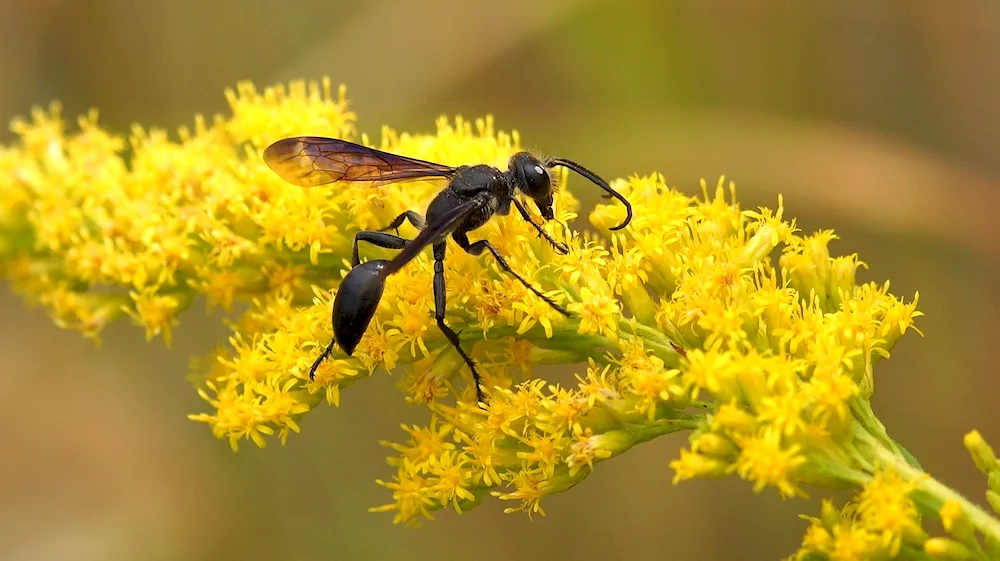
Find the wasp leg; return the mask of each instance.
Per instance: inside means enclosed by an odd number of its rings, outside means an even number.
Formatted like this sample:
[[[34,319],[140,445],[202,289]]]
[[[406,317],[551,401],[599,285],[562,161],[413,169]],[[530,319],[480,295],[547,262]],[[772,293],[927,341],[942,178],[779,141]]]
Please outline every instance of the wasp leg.
[[[364,241],[381,248],[390,249],[403,249],[411,240],[406,239],[395,235],[386,233],[379,231],[371,231],[365,230],[356,233],[352,247],[352,267],[356,266],[360,263],[359,252],[359,242]]]
[[[434,264],[434,274],[433,289],[436,321],[439,328],[451,344],[457,351],[471,370],[475,385],[477,403],[484,403],[485,399],[481,385],[482,381],[474,362],[461,346],[458,334],[445,323],[446,301],[446,292],[444,272],[444,262],[446,245],[443,241],[433,244]]]
[[[335,342],[332,338],[325,349],[317,359],[313,363],[310,368],[309,373],[309,379],[314,380],[316,371],[323,361],[327,359],[330,355],[332,351]]]
[[[390,230],[395,230],[398,236],[398,228],[403,224],[404,220],[407,221],[418,230],[422,230],[425,225],[425,218],[417,212],[409,210],[402,213],[398,216],[387,226],[379,230],[381,232],[386,232]]]
[[[494,257],[502,269],[516,279],[527,288],[558,312],[565,316],[570,316],[570,312],[545,295],[513,270],[495,247],[488,240],[482,240],[472,243],[470,243],[465,233],[456,232],[452,236],[459,246],[468,253],[477,256],[481,255],[485,251],[489,251]]]
[[[564,255],[568,254],[569,250],[567,246],[555,240],[543,229],[541,224],[537,223],[531,216],[521,202],[516,198],[512,200],[515,206],[524,219],[538,231],[539,235],[543,237],[552,245],[555,250]]]

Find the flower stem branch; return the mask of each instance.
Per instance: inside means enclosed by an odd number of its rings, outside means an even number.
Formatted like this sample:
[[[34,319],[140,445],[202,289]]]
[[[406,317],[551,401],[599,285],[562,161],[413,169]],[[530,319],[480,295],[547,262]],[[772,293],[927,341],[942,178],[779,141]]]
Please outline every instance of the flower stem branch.
[[[916,494],[915,498],[926,509],[936,513],[945,502],[954,502],[960,505],[965,514],[976,529],[989,539],[1000,542],[1000,520],[922,470],[914,467],[904,458],[883,445],[876,445],[874,449],[877,459],[893,469],[906,479],[912,482],[915,487],[926,494]]]

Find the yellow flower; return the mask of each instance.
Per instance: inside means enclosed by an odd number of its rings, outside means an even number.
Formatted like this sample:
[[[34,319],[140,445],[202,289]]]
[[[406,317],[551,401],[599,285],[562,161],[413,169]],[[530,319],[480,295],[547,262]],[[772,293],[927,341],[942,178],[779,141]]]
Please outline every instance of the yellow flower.
[[[782,436],[777,430],[766,430],[761,434],[738,443],[741,451],[736,464],[737,471],[742,478],[754,482],[754,490],[759,492],[766,486],[775,486],[784,498],[803,494],[797,483],[797,470],[807,462],[800,445],[787,445],[782,443]]]
[[[505,508],[505,513],[524,511],[530,516],[536,513],[546,515],[540,504],[541,498],[550,491],[546,488],[550,485],[541,474],[533,474],[529,472],[523,472],[514,476],[511,485],[514,490],[506,493],[494,492],[493,494],[503,500],[517,500],[521,502],[520,506]]]
[[[608,294],[595,291],[587,286],[580,288],[580,301],[569,306],[570,311],[575,313],[580,317],[578,333],[583,334],[590,334],[597,333],[603,335],[613,335],[617,330],[617,323],[621,313],[621,306],[618,301]]]
[[[461,513],[491,497],[514,503],[505,510],[541,513],[543,497],[570,489],[605,462],[648,440],[677,431],[691,431],[690,443],[671,464],[675,481],[738,474],[758,490],[774,486],[783,497],[803,496],[807,487],[854,485],[864,489],[849,507],[812,521],[799,555],[846,560],[918,547],[930,551],[973,551],[966,527],[1000,541],[1000,523],[931,480],[887,433],[870,408],[876,367],[921,315],[915,304],[889,293],[889,282],[856,284],[859,257],[832,254],[833,231],[802,235],[782,205],[747,212],[737,204],[735,186],[723,179],[694,198],[668,187],[660,173],[609,181],[632,205],[633,221],[612,233],[627,211],[617,200],[598,205],[585,214],[598,233],[575,232],[577,179],[556,172],[555,215],[542,229],[569,251],[560,253],[517,213],[497,217],[470,234],[492,242],[518,274],[573,314],[565,318],[501,270],[491,255],[471,256],[448,243],[445,316],[480,369],[487,402],[477,404],[469,370],[438,328],[434,315],[433,260],[427,250],[388,279],[381,302],[353,357],[336,347],[310,378],[310,369],[331,338],[331,304],[349,266],[355,232],[383,227],[406,210],[423,213],[442,182],[416,181],[367,189],[338,186],[303,189],[284,182],[261,159],[263,149],[277,139],[301,133],[342,138],[397,153],[453,166],[481,163],[502,167],[521,147],[518,133],[498,131],[492,119],[439,118],[431,133],[409,134],[384,128],[377,142],[357,133],[345,91],[326,80],[257,88],[245,82],[226,92],[230,114],[209,119],[198,116],[175,134],[138,127],[121,136],[103,130],[93,111],[68,128],[56,103],[12,124],[16,142],[0,148],[0,271],[26,299],[45,308],[57,324],[97,340],[107,324],[128,316],[152,337],[170,338],[185,310],[202,294],[209,305],[246,310],[233,322],[228,344],[200,362],[192,378],[209,411],[192,416],[235,449],[246,439],[259,446],[299,431],[301,418],[323,403],[338,405],[348,387],[377,372],[406,368],[401,384],[410,403],[427,407],[428,424],[403,427],[410,441],[391,446],[393,478],[377,481],[392,493],[392,502],[372,510],[395,512],[395,521],[412,523],[448,506]],[[923,536],[914,500],[927,495],[958,504],[938,512],[960,542]],[[588,363],[571,384],[552,384],[532,377],[538,365]],[[979,438],[966,441],[990,481],[1000,480],[995,459]],[[361,244],[361,260],[389,258],[393,251]],[[412,237],[417,231],[404,223],[399,234]],[[1000,487],[986,494],[1000,505]]]
[[[810,518],[811,524],[796,555],[796,559],[808,559],[821,554],[823,559],[873,559],[896,558],[904,547],[922,550],[930,537],[920,528],[920,515],[909,494],[915,489],[914,483],[905,481],[892,469],[878,469],[849,504],[838,512],[830,501],[824,501],[822,520]]]
[[[728,474],[731,470],[729,464],[723,461],[701,454],[687,450],[681,450],[679,458],[671,462],[670,467],[675,471],[674,483],[697,477],[716,477]]]

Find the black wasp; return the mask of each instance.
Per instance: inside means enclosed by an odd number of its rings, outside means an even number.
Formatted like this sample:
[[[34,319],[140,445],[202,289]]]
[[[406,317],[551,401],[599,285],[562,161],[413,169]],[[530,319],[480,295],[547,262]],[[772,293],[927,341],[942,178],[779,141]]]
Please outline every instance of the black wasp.
[[[467,233],[487,223],[494,214],[508,215],[511,205],[560,253],[568,254],[568,248],[550,237],[515,195],[519,191],[530,197],[545,220],[553,219],[553,183],[550,171],[557,166],[563,166],[582,175],[625,205],[627,217],[611,230],[623,229],[632,219],[631,204],[603,179],[575,162],[560,158],[539,159],[527,152],[516,153],[510,158],[507,171],[486,165],[452,167],[385,152],[338,139],[304,136],[283,139],[271,144],[263,153],[264,160],[273,171],[292,184],[308,187],[343,181],[365,183],[376,186],[394,182],[441,179],[449,181],[447,185],[429,204],[425,217],[411,210],[401,214],[382,230],[356,232],[352,248],[352,270],[346,275],[335,297],[332,314],[334,338],[312,365],[309,375],[313,379],[316,369],[330,354],[335,342],[350,356],[373,318],[384,289],[386,278],[403,267],[428,246],[432,247],[435,262],[433,288],[436,321],[439,328],[470,368],[475,382],[477,401],[484,402],[480,376],[473,361],[461,347],[458,334],[445,323],[446,299],[444,268],[446,240],[449,235],[460,248],[474,256],[489,251],[502,268],[559,313],[568,316],[569,312],[546,296],[511,269],[497,249],[487,239],[470,242]],[[373,260],[360,264],[358,246],[362,240],[378,247],[401,250],[392,260]],[[402,225],[405,220],[421,231],[411,240],[388,233]]]

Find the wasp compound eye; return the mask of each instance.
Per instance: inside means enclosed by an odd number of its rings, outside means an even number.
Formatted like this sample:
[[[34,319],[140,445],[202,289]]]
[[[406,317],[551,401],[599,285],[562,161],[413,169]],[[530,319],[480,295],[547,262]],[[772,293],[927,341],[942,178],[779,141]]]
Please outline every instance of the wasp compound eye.
[[[342,282],[338,290],[334,301],[332,317],[334,336],[337,343],[348,355],[352,354],[369,324],[377,308],[385,287],[385,276],[382,272],[388,260],[372,260],[361,264],[351,269]]]
[[[517,178],[520,189],[535,200],[543,199],[551,195],[551,182],[548,172],[537,158],[526,152],[520,152],[511,158],[510,166]]]

